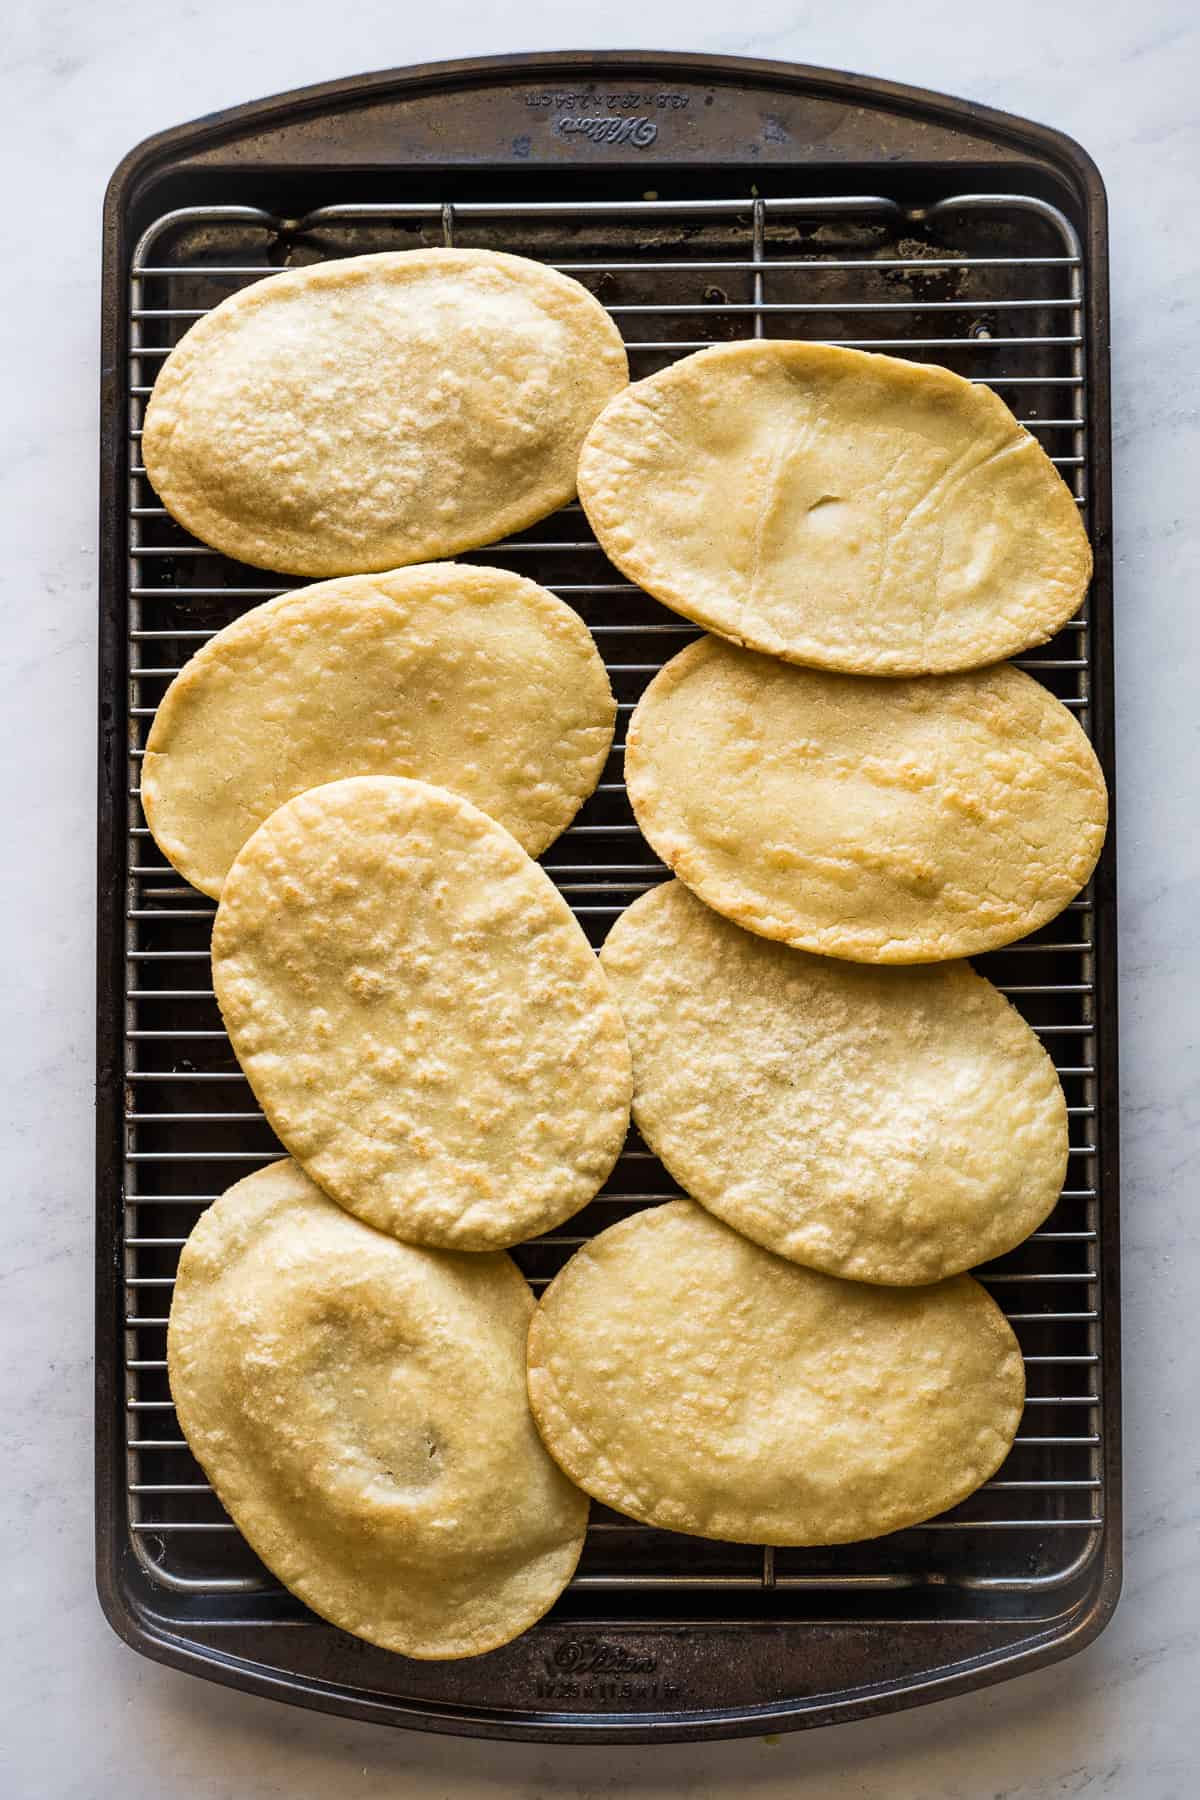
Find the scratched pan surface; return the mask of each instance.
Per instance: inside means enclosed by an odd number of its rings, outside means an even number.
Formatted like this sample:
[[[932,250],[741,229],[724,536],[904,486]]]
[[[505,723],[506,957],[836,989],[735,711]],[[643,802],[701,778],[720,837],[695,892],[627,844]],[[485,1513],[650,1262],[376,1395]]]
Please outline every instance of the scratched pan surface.
[[[981,1274],[1012,1320],[1025,1352],[1030,1397],[1015,1449],[994,1480],[950,1515],[874,1543],[811,1551],[729,1546],[651,1530],[597,1508],[578,1577],[548,1620],[508,1648],[467,1664],[420,1665],[370,1649],[314,1619],[258,1563],[216,1501],[179,1435],[165,1378],[165,1321],[179,1248],[201,1209],[234,1180],[280,1152],[235,1064],[210,991],[211,903],[179,882],[148,837],[138,798],[140,752],[166,682],[200,641],[266,595],[298,583],[218,557],[168,520],[140,469],[143,406],[163,356],[191,321],[238,287],[323,258],[449,242],[515,251],[570,270],[610,308],[625,334],[635,377],[707,343],[765,334],[852,344],[939,362],[995,387],[1046,447],[1074,491],[1097,550],[1097,581],[1079,617],[1022,663],[1077,713],[1112,777],[1106,274],[1103,189],[1084,155],[1055,134],[933,96],[777,65],[633,56],[517,59],[399,72],[249,107],[142,145],[114,176],[106,213],[103,410],[97,1309],[97,1547],[100,1596],[115,1629],[147,1654],[223,1681],[317,1707],[428,1729],[553,1739],[700,1737],[823,1723],[933,1698],[1065,1655],[1099,1631],[1114,1606],[1121,1573],[1113,841],[1088,892],[1036,937],[979,961],[1037,1029],[1060,1070],[1071,1111],[1071,1166],[1058,1207],[1039,1234]],[[609,665],[622,720],[598,793],[542,860],[597,945],[622,908],[666,874],[638,832],[622,784],[624,724],[647,680],[695,631],[620,577],[573,506],[475,557],[532,575],[579,609]],[[574,1221],[516,1253],[537,1288],[591,1232],[676,1190],[634,1135],[603,1193]]]

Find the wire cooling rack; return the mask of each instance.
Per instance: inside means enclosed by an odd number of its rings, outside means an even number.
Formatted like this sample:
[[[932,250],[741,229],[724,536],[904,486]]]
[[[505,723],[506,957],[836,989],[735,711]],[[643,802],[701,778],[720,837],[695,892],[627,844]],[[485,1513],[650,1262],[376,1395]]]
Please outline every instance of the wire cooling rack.
[[[450,242],[532,255],[577,277],[607,306],[624,332],[635,379],[700,346],[751,336],[807,338],[939,362],[996,389],[1052,456],[1086,516],[1089,498],[1083,257],[1064,214],[1031,194],[950,195],[915,213],[877,195],[762,199],[750,191],[734,199],[422,202],[330,206],[287,221],[244,206],[185,207],[162,216],[140,238],[129,277],[128,681],[129,776],[126,902],[124,1229],[118,1245],[125,1281],[126,1483],[130,1545],[153,1581],[182,1595],[221,1596],[226,1616],[262,1623],[295,1615],[217,1503],[181,1437],[166,1387],[165,1324],[178,1252],[200,1211],[232,1182],[281,1153],[234,1061],[212,994],[208,949],[213,907],[165,865],[147,832],[139,803],[139,764],[150,722],[167,683],[198,644],[251,605],[296,584],[231,562],[191,539],[165,515],[143,473],[138,448],[144,405],[163,357],[194,320],[238,287],[326,257]],[[693,1618],[747,1603],[751,1591],[790,1590],[819,1609],[836,1590],[982,1590],[1051,1599],[1094,1555],[1104,1517],[1099,1289],[1105,1145],[1098,1141],[1095,898],[1090,889],[1042,932],[977,964],[1011,997],[1054,1056],[1069,1102],[1071,1146],[1067,1184],[1045,1228],[981,1274],[1014,1325],[1025,1353],[1029,1398],[1015,1447],[997,1477],[949,1515],[873,1543],[816,1550],[755,1549],[675,1536],[596,1509],[580,1571],[561,1607],[583,1604],[590,1589],[657,1617],[689,1589]],[[531,530],[464,559],[519,569],[573,604],[594,631],[618,697],[621,724],[598,791],[542,861],[596,945],[629,901],[668,875],[637,830],[621,780],[623,728],[646,682],[697,631],[619,577],[572,504]],[[536,1290],[594,1230],[678,1190],[634,1134],[602,1194],[569,1224],[515,1252]],[[1047,647],[1019,661],[1092,728],[1093,647],[1086,607]]]

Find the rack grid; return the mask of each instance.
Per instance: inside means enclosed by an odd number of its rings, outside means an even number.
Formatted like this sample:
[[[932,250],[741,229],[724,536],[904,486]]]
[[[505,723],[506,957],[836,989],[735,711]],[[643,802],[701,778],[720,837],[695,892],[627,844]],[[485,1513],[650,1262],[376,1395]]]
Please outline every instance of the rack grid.
[[[244,206],[181,207],[159,218],[140,238],[129,277],[128,683],[129,771],[126,908],[124,1277],[128,1527],[135,1554],[154,1581],[181,1594],[246,1596],[247,1616],[263,1623],[262,1596],[280,1591],[225,1516],[181,1438],[170,1401],[165,1368],[165,1317],[179,1250],[200,1210],[236,1179],[282,1153],[237,1068],[213,998],[207,960],[213,905],[180,881],[156,850],[140,812],[138,774],[146,733],[164,688],[195,646],[249,606],[297,584],[231,562],[193,540],[164,513],[146,479],[137,449],[145,403],[162,359],[194,320],[238,287],[326,257],[444,243],[480,245],[535,257],[578,277],[609,308],[625,335],[635,380],[695,348],[752,335],[808,338],[939,362],[995,388],[1052,455],[1087,518],[1089,491],[1083,256],[1066,215],[1032,194],[956,194],[908,211],[884,196],[766,197],[685,200],[424,201],[327,206],[288,221]],[[589,1590],[663,1596],[665,1592],[886,1590],[940,1587],[1051,1595],[1077,1575],[1098,1546],[1104,1507],[1099,1279],[1104,1144],[1098,1141],[1095,898],[1090,889],[1034,937],[977,961],[1042,1036],[1066,1088],[1072,1133],[1068,1178],[1054,1215],[1023,1247],[980,1272],[1012,1320],[1024,1349],[1030,1397],[1014,1450],[995,1478],[949,1515],[873,1543],[818,1550],[755,1549],[674,1536],[595,1508],[583,1562],[562,1607]],[[514,568],[549,587],[581,612],[605,657],[620,709],[616,742],[596,793],[542,861],[596,945],[629,901],[668,875],[639,833],[622,786],[622,728],[652,674],[698,632],[619,576],[572,504],[530,530],[462,559]],[[520,1247],[515,1256],[537,1290],[592,1231],[679,1191],[634,1133],[601,1196],[561,1229]],[[1049,645],[1019,660],[1091,729],[1093,646],[1086,606]]]

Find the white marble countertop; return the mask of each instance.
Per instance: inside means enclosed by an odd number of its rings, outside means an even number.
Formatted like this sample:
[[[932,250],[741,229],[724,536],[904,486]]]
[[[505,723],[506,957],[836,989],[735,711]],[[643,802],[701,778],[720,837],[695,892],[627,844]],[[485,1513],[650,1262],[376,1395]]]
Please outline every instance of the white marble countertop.
[[[840,9],[803,0],[517,1],[505,10],[468,0],[333,7],[317,0],[176,0],[134,9],[118,0],[44,0],[9,19],[0,118],[5,170],[4,399],[0,789],[7,818],[0,888],[8,1200],[0,1213],[3,1627],[5,1680],[0,1695],[0,1792],[14,1800],[136,1800],[397,1795],[468,1800],[492,1796],[821,1796],[823,1800],[1041,1800],[1079,1794],[1175,1800],[1194,1794],[1200,1735],[1200,1453],[1196,1430],[1200,1089],[1194,1053],[1200,994],[1194,887],[1200,868],[1195,806],[1200,678],[1200,427],[1197,404],[1200,15],[1184,0],[1008,0],[1002,7],[940,0],[862,0]],[[288,1710],[151,1665],[122,1646],[102,1620],[92,1586],[90,1457],[96,395],[100,201],[109,171],[148,132],[244,99],[341,74],[441,57],[562,46],[645,45],[761,55],[862,70],[969,96],[1066,129],[1093,153],[1111,201],[1117,564],[1128,1562],[1124,1601],[1105,1636],[1067,1664],[939,1707],[777,1741],[629,1750],[545,1749],[420,1737]]]

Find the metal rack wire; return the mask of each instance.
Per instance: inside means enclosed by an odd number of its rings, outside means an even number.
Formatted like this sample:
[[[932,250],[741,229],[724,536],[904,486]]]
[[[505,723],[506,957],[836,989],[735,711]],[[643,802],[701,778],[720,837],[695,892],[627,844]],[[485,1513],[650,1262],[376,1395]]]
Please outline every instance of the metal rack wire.
[[[165,1378],[165,1318],[178,1251],[200,1210],[235,1179],[281,1153],[237,1067],[218,1019],[207,966],[212,904],[181,883],[153,846],[140,811],[138,774],[147,728],[167,683],[196,645],[249,606],[294,585],[218,557],[170,521],[146,480],[138,452],[143,409],[162,359],[192,321],[237,287],[322,257],[443,242],[479,244],[535,256],[577,276],[607,305],[625,333],[635,379],[702,345],[750,335],[804,337],[938,361],[994,386],[1044,444],[1086,511],[1088,496],[1082,257],[1072,225],[1044,200],[1016,195],[954,195],[915,213],[882,196],[689,200],[411,203],[331,206],[287,222],[247,207],[188,207],[159,218],[136,247],[130,278],[128,659],[130,768],[126,905],[125,1269],[128,1517],[133,1549],[158,1582],[194,1594],[246,1595],[248,1614],[274,1586],[224,1515],[179,1435]],[[995,1479],[948,1516],[875,1543],[821,1551],[759,1550],[674,1537],[597,1509],[575,1589],[900,1589],[933,1585],[1029,1592],[1059,1587],[1084,1565],[1103,1525],[1098,1287],[1102,1145],[1097,1143],[1093,902],[1090,890],[1036,936],[979,962],[1042,1036],[1065,1082],[1072,1130],[1068,1180],[1054,1215],[1022,1248],[981,1273],[1013,1321],[1025,1353],[1030,1398],[1014,1451]],[[646,682],[697,631],[649,599],[607,563],[576,504],[514,539],[470,556],[527,573],[578,607],[605,654],[624,724]],[[631,899],[668,875],[639,834],[622,788],[621,727],[598,791],[543,860],[595,944]],[[536,1289],[593,1230],[677,1190],[635,1134],[604,1191],[575,1221],[516,1252]],[[1091,642],[1086,609],[1045,649],[1020,660],[1089,726]]]

